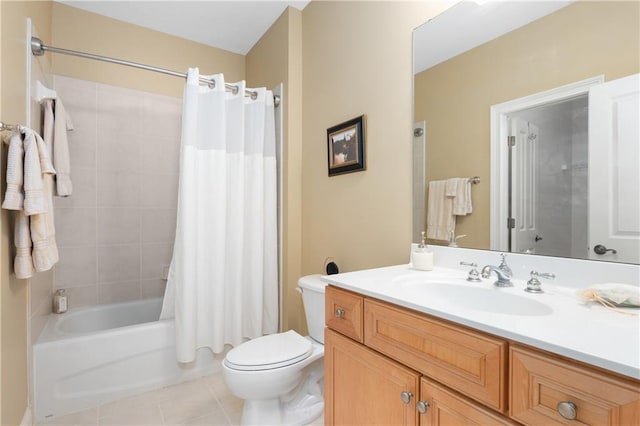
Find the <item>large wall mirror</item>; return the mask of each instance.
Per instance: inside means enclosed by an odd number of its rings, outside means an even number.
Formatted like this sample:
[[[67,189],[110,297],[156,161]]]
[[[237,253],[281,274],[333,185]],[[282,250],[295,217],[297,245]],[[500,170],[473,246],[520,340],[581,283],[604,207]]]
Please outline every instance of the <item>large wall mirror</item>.
[[[547,1],[463,1],[414,30],[414,239],[425,229],[433,244],[640,264],[640,163],[639,84],[640,60],[640,2]],[[480,183],[466,183],[477,176]]]

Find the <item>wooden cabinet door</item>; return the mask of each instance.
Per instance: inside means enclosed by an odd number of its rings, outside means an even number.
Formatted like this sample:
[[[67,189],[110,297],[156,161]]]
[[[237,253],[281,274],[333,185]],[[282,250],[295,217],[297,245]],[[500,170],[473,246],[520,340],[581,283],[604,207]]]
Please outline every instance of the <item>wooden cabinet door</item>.
[[[419,374],[329,329],[325,330],[325,425],[407,425],[418,426],[418,417],[415,405],[419,388]],[[411,399],[405,403],[402,399],[402,392],[412,393]]]
[[[420,399],[422,406],[426,411],[420,415],[420,426],[448,426],[471,425],[507,425],[512,426],[517,424],[507,418],[495,413],[443,386],[435,382],[423,377],[420,384]]]
[[[515,346],[510,349],[511,383],[510,414],[512,418],[526,425],[564,425],[568,424],[608,426],[619,425],[640,425],[640,385],[636,382],[617,379],[605,374],[524,348]],[[560,409],[560,404],[571,405],[571,409],[567,411]]]

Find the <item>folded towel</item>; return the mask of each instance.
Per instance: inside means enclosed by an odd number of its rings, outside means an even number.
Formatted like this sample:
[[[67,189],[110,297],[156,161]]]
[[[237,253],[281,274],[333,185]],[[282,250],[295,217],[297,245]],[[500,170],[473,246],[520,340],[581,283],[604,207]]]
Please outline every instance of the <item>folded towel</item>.
[[[21,134],[16,132],[11,134],[5,138],[9,145],[7,159],[7,169],[6,178],[7,186],[4,200],[2,204],[2,208],[10,210],[22,210],[24,204],[23,173],[24,151],[23,143]]]
[[[74,129],[73,125],[61,100],[56,98],[55,105],[55,111],[53,149],[53,164],[56,170],[56,192],[58,196],[64,197],[72,195],[72,189],[69,148],[68,143],[67,132]]]
[[[454,197],[457,195],[459,178],[449,178],[451,179],[447,179],[446,184],[445,195],[448,197]]]
[[[446,196],[446,181],[430,181],[427,206],[427,238],[447,241],[451,231],[455,231],[455,218],[453,215],[453,199]]]
[[[453,200],[453,214],[463,216],[472,213],[471,192],[471,183],[468,178],[452,178],[457,181],[456,188],[456,192],[455,196]]]

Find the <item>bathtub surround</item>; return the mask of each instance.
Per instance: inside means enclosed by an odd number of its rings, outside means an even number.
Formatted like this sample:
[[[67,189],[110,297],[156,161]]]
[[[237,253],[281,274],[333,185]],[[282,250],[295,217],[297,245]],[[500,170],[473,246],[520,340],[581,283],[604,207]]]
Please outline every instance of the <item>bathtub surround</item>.
[[[224,75],[209,76],[216,81],[214,89],[199,85],[199,68],[190,68],[188,74],[183,103],[179,193],[175,247],[161,319],[175,318],[177,359],[181,364],[194,361],[197,348],[208,347],[215,353],[221,353],[226,345],[238,346],[245,340],[276,332],[278,328],[278,287],[276,141],[273,93],[265,88],[251,89],[257,93],[256,99],[246,98],[244,81],[233,84],[239,87],[237,95],[226,92]]]
[[[65,288],[69,294],[69,308],[162,296],[165,284],[161,270],[170,263],[175,230],[181,99],[60,76],[54,76],[55,87],[74,123],[75,130],[69,133],[69,147],[74,179],[74,194],[68,198],[55,198],[55,214],[60,261],[56,268],[54,289]]]

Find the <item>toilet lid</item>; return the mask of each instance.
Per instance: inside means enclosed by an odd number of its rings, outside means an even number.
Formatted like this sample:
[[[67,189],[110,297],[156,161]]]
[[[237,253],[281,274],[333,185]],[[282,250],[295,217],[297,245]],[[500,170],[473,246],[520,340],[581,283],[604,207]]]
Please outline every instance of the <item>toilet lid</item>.
[[[292,330],[286,332],[264,336],[246,342],[229,351],[226,356],[225,363],[229,368],[240,370],[264,370],[278,368],[293,364],[310,356],[312,352],[312,344],[310,340],[303,337]]]

